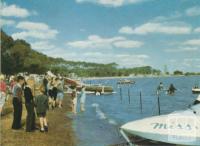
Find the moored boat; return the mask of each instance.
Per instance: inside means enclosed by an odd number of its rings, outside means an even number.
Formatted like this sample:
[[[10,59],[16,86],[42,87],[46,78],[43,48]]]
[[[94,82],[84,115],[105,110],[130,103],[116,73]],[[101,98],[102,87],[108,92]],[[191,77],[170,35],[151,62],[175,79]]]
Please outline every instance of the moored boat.
[[[195,94],[200,94],[200,88],[196,87],[195,87],[193,88],[192,89],[192,93]]]
[[[159,142],[163,142],[171,144],[184,145],[192,145],[199,146],[200,144],[200,104],[197,104],[184,111],[178,111],[167,115],[157,116],[147,118],[140,120],[133,121],[121,126],[120,131],[123,136],[130,145],[133,145],[133,143],[130,139],[131,136],[138,136],[147,139]]]
[[[126,79],[122,80],[120,80],[116,83],[119,84],[135,84],[135,81]]]
[[[82,83],[80,81],[71,79],[70,78],[66,78],[64,79],[65,85],[76,86],[81,86]]]
[[[106,94],[113,94],[114,92],[113,87],[111,86],[106,86],[98,84],[85,84],[79,81],[67,78],[65,78],[65,85],[67,85],[71,87],[72,88],[76,87],[77,89],[77,91],[81,91],[82,86],[85,86],[85,90],[87,94],[95,94],[99,95]]]
[[[110,94],[114,93],[114,91],[112,87],[110,86],[96,85],[86,85],[88,84],[84,85],[85,87],[86,94],[87,93],[93,94],[92,93],[94,94],[99,93],[100,95],[105,94]],[[78,87],[78,91],[80,88],[82,87]]]

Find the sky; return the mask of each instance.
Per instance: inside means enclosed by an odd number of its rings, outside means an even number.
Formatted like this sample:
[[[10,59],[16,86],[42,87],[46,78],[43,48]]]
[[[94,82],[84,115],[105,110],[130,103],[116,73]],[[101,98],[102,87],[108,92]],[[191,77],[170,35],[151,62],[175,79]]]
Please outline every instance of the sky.
[[[0,17],[0,24],[4,31],[15,39],[23,39],[30,43],[33,49],[53,57],[61,57],[66,60],[102,63],[109,63],[116,62],[121,67],[136,67],[149,65],[160,70],[164,70],[164,66],[167,66],[168,71],[181,70],[185,72],[200,72],[200,0],[7,0],[1,1]]]

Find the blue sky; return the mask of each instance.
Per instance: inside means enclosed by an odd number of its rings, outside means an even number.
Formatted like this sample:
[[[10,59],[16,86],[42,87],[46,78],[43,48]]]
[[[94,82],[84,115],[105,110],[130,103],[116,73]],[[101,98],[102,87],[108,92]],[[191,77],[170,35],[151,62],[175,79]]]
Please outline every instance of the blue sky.
[[[53,57],[61,57],[67,60],[106,63],[116,62],[122,67],[132,67],[148,65],[163,70],[166,64],[170,72],[176,69],[187,71],[200,71],[200,0],[6,0],[1,3],[1,26],[7,34],[11,35],[15,39],[24,39],[30,43],[33,49]]]

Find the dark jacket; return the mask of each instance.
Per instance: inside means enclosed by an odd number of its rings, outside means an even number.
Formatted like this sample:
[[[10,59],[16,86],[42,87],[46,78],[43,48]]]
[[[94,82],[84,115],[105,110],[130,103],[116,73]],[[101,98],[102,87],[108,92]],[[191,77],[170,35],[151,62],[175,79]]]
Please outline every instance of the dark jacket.
[[[39,95],[35,97],[35,104],[37,113],[45,113],[48,109],[48,97],[45,95]]]
[[[25,103],[33,103],[33,97],[32,92],[30,88],[31,87],[26,86],[24,90]]]

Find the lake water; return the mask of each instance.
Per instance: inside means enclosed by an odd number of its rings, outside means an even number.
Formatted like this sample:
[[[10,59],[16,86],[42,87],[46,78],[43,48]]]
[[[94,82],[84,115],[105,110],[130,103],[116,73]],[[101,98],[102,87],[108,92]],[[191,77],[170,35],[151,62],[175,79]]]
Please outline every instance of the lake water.
[[[174,77],[152,78],[132,78],[137,83],[131,86],[125,85],[121,86],[122,92],[122,101],[121,99],[119,89],[117,85],[118,79],[94,80],[87,80],[83,82],[87,83],[107,85],[113,86],[116,93],[111,95],[98,96],[92,95],[87,95],[86,104],[86,113],[80,113],[75,117],[73,117],[73,127],[75,131],[78,141],[78,146],[106,146],[119,143],[125,142],[123,138],[119,132],[119,127],[127,122],[146,117],[149,117],[154,115],[158,115],[158,109],[157,100],[156,89],[160,82],[164,82],[163,83],[166,89],[170,85],[168,84],[173,83],[176,88],[178,89],[174,96],[170,96],[163,92],[161,93],[160,100],[161,114],[166,114],[178,110],[187,109],[188,105],[192,103],[197,96],[192,94],[191,89],[195,84],[200,83],[200,76],[194,76],[190,77]],[[142,94],[142,99],[143,111],[141,114],[140,105],[140,91]],[[128,87],[130,90],[130,104],[129,102],[128,91]]]

